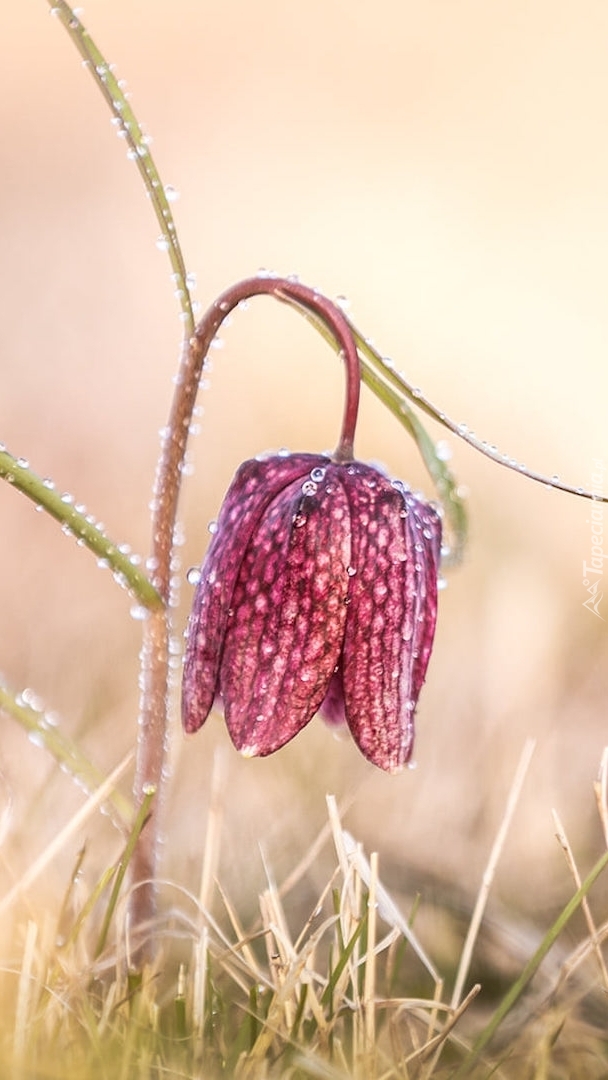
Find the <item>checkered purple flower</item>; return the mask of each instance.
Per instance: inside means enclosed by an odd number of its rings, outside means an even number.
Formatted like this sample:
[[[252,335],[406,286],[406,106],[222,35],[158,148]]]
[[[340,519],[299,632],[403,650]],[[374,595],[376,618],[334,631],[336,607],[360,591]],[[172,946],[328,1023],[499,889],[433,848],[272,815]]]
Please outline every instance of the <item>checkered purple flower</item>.
[[[346,721],[361,752],[377,766],[392,773],[401,769],[411,756],[414,737],[414,713],[431,652],[437,613],[437,586],[441,539],[441,519],[433,507],[371,465],[313,454],[280,454],[242,464],[225,498],[196,589],[188,627],[182,695],[183,724],[192,733],[203,725],[216,699],[222,700],[228,730],[236,747],[246,755],[269,755],[293,738],[318,711],[331,723]]]

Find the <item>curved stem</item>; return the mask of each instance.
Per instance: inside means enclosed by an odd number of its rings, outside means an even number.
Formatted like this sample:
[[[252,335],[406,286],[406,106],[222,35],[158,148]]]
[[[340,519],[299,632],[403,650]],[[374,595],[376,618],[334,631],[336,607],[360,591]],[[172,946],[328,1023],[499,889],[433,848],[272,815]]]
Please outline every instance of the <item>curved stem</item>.
[[[189,341],[185,341],[168,424],[164,431],[154,490],[150,574],[152,583],[165,604],[164,610],[150,612],[145,622],[142,653],[141,706],[135,782],[135,796],[140,803],[151,785],[158,793],[152,819],[140,838],[131,863],[131,881],[148,883],[133,892],[131,918],[133,925],[151,918],[154,910],[153,882],[156,870],[160,810],[162,806],[162,786],[167,728],[167,701],[169,686],[169,654],[172,560],[177,507],[188,437],[200,379],[207,352],[224,319],[240,303],[256,295],[267,295],[304,308],[325,324],[344,356],[346,372],[346,398],[341,431],[334,458],[338,463],[352,460],[360,391],[360,364],[354,337],[344,314],[335,304],[312,289],[294,280],[280,277],[257,276],[239,282],[222,293],[201,319]]]

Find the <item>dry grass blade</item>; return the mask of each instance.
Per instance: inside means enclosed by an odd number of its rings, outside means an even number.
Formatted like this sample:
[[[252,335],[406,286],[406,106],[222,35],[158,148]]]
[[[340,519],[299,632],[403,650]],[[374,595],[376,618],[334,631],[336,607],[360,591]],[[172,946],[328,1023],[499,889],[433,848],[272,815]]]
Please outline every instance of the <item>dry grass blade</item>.
[[[595,954],[605,991],[608,992],[608,974],[602,953],[599,934],[593,918],[587,896],[582,898],[581,906],[587,925],[590,937],[589,944]],[[570,845],[564,828],[557,811],[554,808],[553,813],[557,838],[564,852],[567,864],[577,888],[581,888],[582,880]]]
[[[384,886],[378,880],[376,888],[376,897],[378,908],[378,912],[386,923],[399,931],[406,939],[436,985],[442,985],[442,979],[434,965],[420,944],[408,923],[402,915]],[[346,858],[350,858],[356,867],[358,875],[368,888],[371,877],[370,864],[360,850],[351,835],[343,830],[341,838],[341,846]]]
[[[212,887],[216,877],[220,850],[223,812],[223,795],[225,787],[226,760],[223,748],[218,748],[214,754],[212,775],[211,779],[209,808],[203,853],[203,859],[199,897],[199,903],[202,910],[207,910],[211,907],[210,900]]]
[[[603,831],[604,839],[606,845],[608,848],[608,747],[604,747],[597,780],[594,784],[594,790],[597,807]]]
[[[27,1032],[33,984],[33,971],[35,960],[35,951],[38,928],[34,921],[30,920],[27,928],[25,946],[18,986],[13,1041],[13,1050],[15,1062],[18,1070],[22,1067],[24,1060],[27,1043]]]
[[[462,952],[451,1001],[452,1008],[456,1009],[460,1001],[465,981],[471,964],[472,956],[496,870],[527,772],[535,747],[534,740],[529,739],[524,746],[509,793],[504,814],[483,875],[481,885]]]
[[[23,875],[0,901],[0,915],[4,914],[15,900],[30,888],[66,844],[109,797],[118,782],[127,771],[133,760],[134,752],[130,751],[99,788],[76,813],[39,856],[30,865]]]

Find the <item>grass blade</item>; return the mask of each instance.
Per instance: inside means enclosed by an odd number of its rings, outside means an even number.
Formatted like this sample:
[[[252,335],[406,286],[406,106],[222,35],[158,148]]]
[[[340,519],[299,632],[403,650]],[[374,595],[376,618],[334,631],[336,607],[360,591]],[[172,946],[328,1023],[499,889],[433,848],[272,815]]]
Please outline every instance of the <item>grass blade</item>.
[[[0,476],[61,524],[64,531],[90,550],[112,570],[116,580],[130,591],[140,604],[151,610],[162,607],[162,600],[152,584],[124,548],[118,547],[106,536],[81,507],[75,505],[72,497],[58,492],[51,481],[40,478],[23,459],[17,459],[0,445]]]
[[[161,230],[161,235],[157,243],[161,250],[167,250],[183,321],[185,336],[190,337],[194,330],[194,315],[187,273],[166,188],[162,183],[149,146],[149,139],[144,133],[125,93],[122,82],[116,77],[112,65],[108,63],[76,13],[65,0],[47,0],[53,15],[57,17],[68,33],[113,114],[113,122],[119,135],[124,139],[130,156],[138,168]]]
[[[43,747],[88,795],[98,790],[105,780],[105,775],[91,763],[74,742],[68,738],[49,720],[48,715],[33,703],[29,703],[24,699],[30,692],[26,691],[16,697],[5,687],[0,684],[0,710],[9,715],[21,725],[35,744]],[[111,790],[108,795],[108,806],[112,819],[117,826],[125,830],[133,818],[133,807],[130,801],[117,791]]]
[[[453,1080],[458,1080],[467,1075],[506,1017],[526,989],[543,960],[587,895],[593,885],[608,864],[608,852],[605,852],[596,863],[579,888],[564,908],[542,940],[541,944],[526,964],[520,976],[512,985],[488,1023],[484,1028],[475,1041],[470,1055],[454,1074]]]
[[[143,798],[122,856],[120,860],[95,951],[95,958],[99,957],[105,946],[110,926],[114,913],[123,881],[141,832],[149,816],[152,802],[156,793],[155,788],[150,788],[143,793]]]

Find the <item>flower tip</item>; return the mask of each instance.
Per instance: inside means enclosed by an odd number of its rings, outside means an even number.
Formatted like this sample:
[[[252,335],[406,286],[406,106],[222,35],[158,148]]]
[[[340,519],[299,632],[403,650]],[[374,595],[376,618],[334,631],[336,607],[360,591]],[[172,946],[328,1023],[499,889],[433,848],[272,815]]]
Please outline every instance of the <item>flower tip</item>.
[[[255,757],[260,756],[260,747],[255,744],[250,745],[246,745],[238,748],[240,753],[242,757],[249,759]]]

